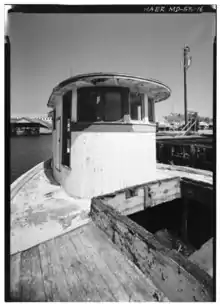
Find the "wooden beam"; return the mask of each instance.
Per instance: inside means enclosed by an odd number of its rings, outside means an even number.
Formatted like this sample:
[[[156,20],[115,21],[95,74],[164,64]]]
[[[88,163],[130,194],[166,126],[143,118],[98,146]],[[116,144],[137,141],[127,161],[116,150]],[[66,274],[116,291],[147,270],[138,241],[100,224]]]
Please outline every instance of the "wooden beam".
[[[177,252],[173,250],[169,250],[161,245],[153,235],[125,216],[123,216],[114,209],[104,204],[101,199],[93,199],[91,207],[91,216],[95,224],[108,235],[111,240],[120,248],[121,252],[131,260],[156,286],[170,301],[213,301],[213,286],[211,277],[197,266]]]
[[[162,180],[158,180],[142,185],[136,186],[118,191],[114,193],[106,195],[100,197],[105,204],[110,206],[118,211],[124,215],[128,215],[140,211],[147,209],[145,208],[153,207],[157,205],[177,199],[181,197],[180,188],[180,177],[169,177]]]

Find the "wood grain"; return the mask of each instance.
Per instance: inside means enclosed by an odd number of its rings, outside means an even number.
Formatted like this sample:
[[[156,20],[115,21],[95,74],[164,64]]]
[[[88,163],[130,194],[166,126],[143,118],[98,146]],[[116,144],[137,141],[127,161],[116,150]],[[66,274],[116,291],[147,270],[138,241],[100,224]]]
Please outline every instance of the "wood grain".
[[[110,238],[120,249],[124,255],[128,256],[144,274],[152,280],[157,287],[159,289],[172,301],[212,301],[213,287],[211,278],[205,272],[194,265],[188,260],[175,251],[169,251],[158,242],[153,235],[126,217],[119,214],[112,208],[102,204],[101,200],[93,199],[91,210],[91,216],[97,226],[104,231],[108,229],[107,233]]]
[[[63,246],[67,254],[67,256],[63,258],[68,262],[69,269],[69,273],[73,273],[77,275],[78,280],[78,288],[80,292],[80,295],[82,299],[81,301],[91,301],[96,302],[101,301],[101,299],[97,289],[95,285],[91,282],[90,277],[91,276],[86,268],[82,262],[77,252],[77,250],[69,234],[62,236],[62,240]]]
[[[16,254],[12,256],[11,255],[10,270],[10,297],[12,301],[19,301],[20,295],[20,274],[21,258],[21,254],[20,252]]]
[[[145,209],[149,207],[152,207],[181,197],[180,182],[180,177],[172,177],[170,178],[166,178],[162,180],[157,180],[140,186],[136,186],[115,192],[111,194],[105,195],[98,197],[98,198],[102,199],[103,203],[112,207],[124,215],[129,215]],[[127,196],[130,192],[131,196]]]
[[[42,265],[42,269],[44,278],[45,287],[45,291],[48,296],[48,300],[57,301],[71,301],[71,297],[68,289],[68,285],[66,281],[65,276],[59,257],[58,249],[55,245],[54,240],[51,240],[39,245],[40,252]]]
[[[87,250],[84,245],[83,245],[79,236],[70,237],[72,236],[70,235],[69,237],[72,241],[76,249],[77,254],[78,252],[80,262],[82,263],[84,267],[88,272],[89,277],[90,281],[94,286],[97,290],[101,299],[101,301],[105,302],[106,301],[116,301],[108,285],[108,284],[103,277],[103,270],[98,269],[93,260],[91,260],[89,254],[88,256]]]
[[[156,292],[151,290],[155,288],[150,288],[150,282],[143,278],[143,276],[135,270],[129,262],[119,251],[115,249],[115,247],[108,242],[108,244],[106,243],[107,239],[106,235],[99,230],[100,229],[93,227],[95,226],[90,225],[90,228],[87,228],[86,236],[88,240],[95,244],[98,252],[104,260],[112,272],[116,276],[118,280],[122,285],[128,296],[128,301],[154,301],[154,298],[151,296]],[[145,284],[146,288],[143,288]],[[136,282],[133,281],[136,279]]]

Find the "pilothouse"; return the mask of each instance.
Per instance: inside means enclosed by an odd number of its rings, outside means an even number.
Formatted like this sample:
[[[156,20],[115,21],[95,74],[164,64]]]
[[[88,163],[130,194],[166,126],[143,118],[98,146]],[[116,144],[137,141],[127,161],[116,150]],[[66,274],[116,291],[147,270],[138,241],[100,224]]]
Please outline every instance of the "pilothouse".
[[[63,187],[70,196],[81,198],[89,198],[146,182],[154,178],[156,167],[156,153],[155,134],[156,130],[155,117],[155,104],[170,97],[170,89],[160,82],[122,74],[106,73],[95,73],[75,76],[64,81],[54,88],[47,105],[53,108],[53,173],[55,178]]]

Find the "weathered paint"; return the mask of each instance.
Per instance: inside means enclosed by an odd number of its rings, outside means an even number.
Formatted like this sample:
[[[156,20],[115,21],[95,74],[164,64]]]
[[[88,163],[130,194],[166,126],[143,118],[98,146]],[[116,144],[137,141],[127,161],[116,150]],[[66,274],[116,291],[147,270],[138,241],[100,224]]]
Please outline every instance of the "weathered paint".
[[[56,118],[61,118],[61,137],[57,137],[57,130],[53,130],[53,170],[55,179],[59,182],[70,196],[81,198],[90,198],[134,185],[143,183],[151,180],[155,178],[156,164],[155,131],[155,124],[148,122],[148,97],[145,92],[145,116],[143,121],[126,123],[101,123],[82,124],[77,122],[77,86],[71,85],[72,94],[71,135],[70,168],[62,165],[62,116],[62,92],[54,97],[53,105],[56,109]],[[59,155],[57,149],[57,139],[60,138],[59,148]]]
[[[132,302],[169,301],[143,273],[122,254],[109,240],[105,234],[101,231],[92,223],[83,226],[64,235],[40,244],[25,251],[12,255],[10,265],[10,301],[16,302],[35,302],[45,301],[52,302],[58,301],[65,302],[93,302],[97,301],[108,302]]]
[[[106,233],[109,237],[121,250],[145,275],[151,279],[158,289],[162,291],[167,296],[170,301],[183,301],[187,302],[194,301],[213,301],[213,288],[212,279],[202,270],[190,261],[185,258],[177,252],[173,250],[169,250],[165,247],[161,245],[154,235],[147,231],[131,220],[122,215],[112,208],[104,204],[101,199],[92,199],[91,216],[96,225]]]
[[[12,188],[18,191],[13,193],[13,197],[11,200],[11,246],[10,248],[11,254],[27,249],[37,244],[60,235],[88,222],[89,222],[90,200],[81,200],[68,196],[61,186],[55,183],[52,176],[52,169],[46,169],[38,166],[38,171],[35,175],[30,177],[28,173],[29,180],[25,180],[25,176],[22,184],[22,180],[20,180],[16,183],[21,187],[18,189],[15,182]]]
[[[57,95],[63,94],[67,91],[72,89],[75,86],[79,87],[88,86],[94,86],[98,85],[105,86],[119,86],[132,88],[134,90],[139,92],[146,93],[154,100],[157,102],[167,99],[171,93],[171,89],[164,84],[156,80],[146,79],[139,77],[118,73],[102,73],[94,73],[78,75],[65,80],[56,86],[53,90],[48,102],[48,106],[53,107]]]
[[[195,201],[200,199],[200,202],[206,202],[207,205],[212,206],[212,196],[209,190],[212,189],[212,173],[208,171],[194,169],[190,168],[157,164],[157,169],[154,178],[152,176],[152,180],[147,181],[143,184],[130,186],[128,188],[116,190],[111,193],[105,194],[99,197],[107,205],[111,206],[124,215],[129,215],[144,210],[149,207],[153,207],[160,204],[180,198],[186,195],[186,188],[189,192],[192,189]],[[190,183],[185,187],[188,178]],[[200,186],[200,194],[198,194],[198,186]],[[208,194],[206,196],[206,189],[208,190]],[[196,180],[198,184],[193,184]],[[206,184],[207,188],[204,188],[204,184]],[[180,183],[181,179],[184,182]]]
[[[134,185],[139,184],[152,180],[155,176],[156,167],[155,150],[155,133],[149,133],[86,133],[76,132],[71,135],[72,146],[71,151],[71,169],[61,166],[60,173],[54,166],[54,176],[61,184],[69,195],[81,198],[90,198]]]

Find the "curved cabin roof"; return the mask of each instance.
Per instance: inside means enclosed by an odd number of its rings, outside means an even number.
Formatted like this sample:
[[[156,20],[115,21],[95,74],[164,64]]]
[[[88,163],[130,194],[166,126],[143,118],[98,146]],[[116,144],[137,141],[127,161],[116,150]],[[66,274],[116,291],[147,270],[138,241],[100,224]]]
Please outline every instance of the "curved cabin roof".
[[[113,86],[128,87],[138,92],[146,92],[150,98],[152,98],[155,102],[159,102],[165,100],[170,96],[171,92],[170,88],[164,84],[156,80],[150,79],[146,79],[139,77],[132,76],[124,74],[116,73],[91,73],[89,74],[84,74],[69,78],[62,82],[54,88],[48,102],[48,106],[53,106],[53,100],[55,96],[63,93],[69,90],[74,86],[80,87],[99,86]]]

